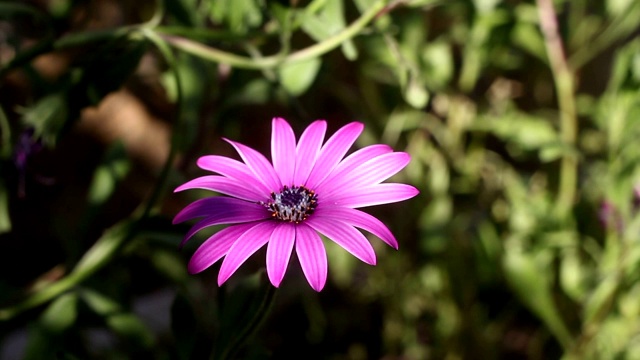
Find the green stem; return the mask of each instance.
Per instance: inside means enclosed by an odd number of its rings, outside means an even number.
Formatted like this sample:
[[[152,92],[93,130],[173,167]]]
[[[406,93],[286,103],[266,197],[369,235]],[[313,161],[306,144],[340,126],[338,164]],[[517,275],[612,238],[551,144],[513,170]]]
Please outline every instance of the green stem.
[[[148,216],[152,208],[155,203],[165,191],[168,184],[168,178],[180,145],[181,135],[181,119],[184,112],[184,107],[182,83],[176,60],[168,45],[155,33],[150,28],[143,28],[141,32],[159,49],[172,71],[176,87],[176,102],[178,107],[174,116],[173,127],[170,151],[161,171],[158,182],[150,199],[149,204],[144,211],[144,217]]]
[[[89,249],[76,266],[68,275],[61,279],[48,284],[25,298],[22,302],[10,307],[0,309],[0,320],[9,319],[24,311],[44,303],[64,293],[85,280],[109,263],[119,252],[123,245],[127,243],[139,233],[141,223],[148,218],[153,208],[165,191],[170,171],[175,158],[180,137],[180,131],[173,131],[171,147],[153,191],[147,201],[135,211],[131,218],[122,221],[110,229]],[[153,32],[144,33],[159,49],[164,56],[173,71],[177,88],[179,108],[175,115],[174,128],[179,129],[183,104],[181,82],[174,58],[168,46]]]
[[[170,35],[164,35],[165,40],[176,48],[196,56],[215,62],[222,63],[239,68],[258,70],[276,67],[282,64],[285,64],[304,61],[324,54],[334,49],[339,46],[345,41],[355,36],[384,9],[386,1],[380,0],[375,3],[353,23],[337,34],[313,45],[285,56],[278,54],[262,58],[256,59],[227,52],[181,37]]]
[[[128,35],[141,28],[150,28],[157,27],[161,22],[164,11],[164,7],[163,0],[158,0],[155,10],[151,18],[147,21],[141,24],[131,25],[113,29],[89,31],[68,34],[56,40],[46,37],[35,45],[25,50],[20,52],[10,61],[0,69],[0,78],[4,77],[7,73],[30,62],[38,56],[53,51],[59,51],[101,41],[106,41],[111,40]],[[0,13],[4,8],[3,4],[0,3]],[[19,8],[29,8],[26,5]]]
[[[559,188],[556,201],[556,211],[561,218],[565,218],[570,212],[574,204],[576,193],[578,159],[573,149],[576,142],[578,126],[575,101],[574,76],[567,63],[558,29],[556,15],[552,0],[537,0],[541,27],[544,37],[547,54],[555,85],[560,115],[560,130],[561,140],[567,148],[562,157],[560,167],[560,173]]]
[[[0,106],[0,135],[1,139],[0,148],[0,158],[9,158],[11,155],[11,129],[6,115],[3,108]]]
[[[33,293],[16,305],[0,309],[0,320],[7,320],[19,314],[24,311],[42,304],[64,293],[91,276],[97,271],[107,264],[121,246],[134,236],[134,222],[130,220],[126,220],[110,228],[87,252],[73,270],[65,277],[52,283],[50,283]]]
[[[260,303],[253,317],[247,322],[245,327],[242,330],[230,343],[223,351],[217,360],[223,360],[233,358],[237,352],[246,341],[258,330],[262,323],[266,318],[273,304],[277,290],[277,288],[271,285],[267,278],[266,290],[264,293]],[[211,360],[216,360],[215,357],[216,352],[214,351],[211,355]]]
[[[575,202],[577,179],[577,158],[573,149],[575,145],[577,134],[577,121],[574,92],[574,77],[567,63],[558,29],[557,19],[552,0],[537,0],[541,29],[544,37],[546,50],[555,85],[560,117],[560,137],[567,149],[563,154],[560,165],[560,172],[559,187],[556,200],[555,210],[561,219],[566,219],[570,214]],[[554,310],[550,318],[545,320],[556,338],[568,352],[574,341],[561,316]]]

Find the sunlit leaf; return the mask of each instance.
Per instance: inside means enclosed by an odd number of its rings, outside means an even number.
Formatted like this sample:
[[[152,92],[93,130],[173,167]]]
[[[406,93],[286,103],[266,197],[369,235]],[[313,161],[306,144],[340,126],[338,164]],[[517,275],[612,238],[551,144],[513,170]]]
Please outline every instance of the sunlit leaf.
[[[241,33],[245,33],[251,28],[258,26],[262,21],[262,16],[260,6],[258,2],[254,0],[239,0],[231,2],[223,0],[211,0],[211,11],[210,16],[213,21],[218,22],[223,22],[228,24],[230,29],[234,32]]]
[[[279,70],[280,81],[283,87],[293,96],[298,96],[304,93],[312,84],[316,77],[321,66],[321,60],[318,58],[314,58],[309,60],[283,65]]]
[[[427,104],[430,98],[429,93],[423,85],[419,83],[417,79],[412,78],[409,82],[406,89],[404,93],[405,100],[413,107],[419,109],[424,108]]]
[[[585,294],[585,272],[578,255],[575,249],[569,249],[564,251],[561,258],[560,279],[560,283],[563,289],[573,300],[578,302],[582,300]]]
[[[424,73],[425,82],[433,88],[440,88],[446,86],[452,79],[454,72],[454,60],[449,45],[443,41],[438,41],[427,44],[424,48],[421,55],[423,63],[425,64],[425,75]]]
[[[619,16],[625,12],[630,6],[632,4],[634,0],[606,0],[605,2],[606,8],[610,15],[615,16]]]
[[[60,296],[49,305],[32,329],[24,359],[40,359],[45,358],[50,354],[63,349],[60,342],[63,338],[64,334],[76,321],[77,317],[77,302],[78,298],[75,293],[69,293]]]
[[[316,41],[322,41],[339,32],[346,27],[346,23],[344,15],[343,1],[323,1],[321,2],[315,2],[306,9],[304,17],[301,24],[301,28]],[[351,40],[347,39],[342,45],[342,49],[343,53],[347,59],[354,60],[357,56],[357,51]],[[320,11],[316,11],[317,7],[320,7]]]

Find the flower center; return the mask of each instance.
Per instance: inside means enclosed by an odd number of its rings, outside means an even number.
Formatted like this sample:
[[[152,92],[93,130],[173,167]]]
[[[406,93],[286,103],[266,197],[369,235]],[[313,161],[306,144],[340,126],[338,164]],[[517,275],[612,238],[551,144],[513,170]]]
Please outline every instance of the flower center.
[[[314,211],[317,205],[317,196],[313,190],[310,190],[303,186],[295,186],[289,187],[285,185],[280,193],[271,192],[271,200],[267,202],[260,202],[260,204],[265,206],[271,213],[273,218],[284,221],[299,223],[307,219]]]

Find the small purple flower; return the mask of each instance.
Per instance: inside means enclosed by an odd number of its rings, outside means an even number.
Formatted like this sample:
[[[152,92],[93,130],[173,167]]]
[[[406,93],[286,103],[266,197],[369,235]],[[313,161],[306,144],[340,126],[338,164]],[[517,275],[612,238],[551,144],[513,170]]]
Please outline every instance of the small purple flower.
[[[363,123],[353,122],[341,128],[323,144],[327,123],[319,119],[308,126],[297,143],[292,128],[284,119],[274,118],[272,124],[271,163],[260,153],[242,144],[226,139],[238,152],[244,163],[226,157],[213,155],[200,157],[197,163],[200,168],[220,174],[200,177],[181,185],[175,191],[197,188],[210,190],[227,195],[205,198],[193,202],[176,215],[173,222],[177,223],[196,218],[201,218],[186,235],[183,244],[197,232],[207,227],[222,224],[234,224],[210,236],[196,251],[189,262],[188,269],[191,273],[201,272],[224,257],[218,276],[218,285],[222,284],[253,254],[267,243],[266,264],[268,277],[273,285],[278,287],[283,279],[294,247],[305,277],[314,290],[319,291],[325,286],[327,271],[327,258],[325,248],[319,234],[324,235],[367,264],[376,265],[376,258],[372,245],[356,227],[368,231],[397,250],[398,244],[391,232],[380,220],[356,208],[404,201],[417,195],[419,191],[412,186],[398,183],[380,183],[402,170],[409,162],[411,157],[405,152],[394,152],[389,146],[379,144],[365,147],[342,159],[363,130]]]
[[[39,138],[35,138],[35,132],[33,128],[28,128],[20,134],[18,142],[15,146],[14,151],[13,160],[19,175],[19,187],[18,191],[19,197],[23,198],[26,194],[25,185],[26,180],[27,164],[30,157],[42,149],[42,142]]]

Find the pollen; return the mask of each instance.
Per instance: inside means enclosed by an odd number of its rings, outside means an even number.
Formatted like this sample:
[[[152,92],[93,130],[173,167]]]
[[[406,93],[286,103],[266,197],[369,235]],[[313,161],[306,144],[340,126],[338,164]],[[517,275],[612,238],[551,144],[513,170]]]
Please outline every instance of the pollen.
[[[315,192],[303,186],[292,186],[290,187],[285,185],[279,193],[272,192],[270,201],[264,202],[259,203],[265,206],[271,213],[272,218],[279,220],[288,222],[299,223],[305,220],[312,215],[317,205],[317,196]]]

